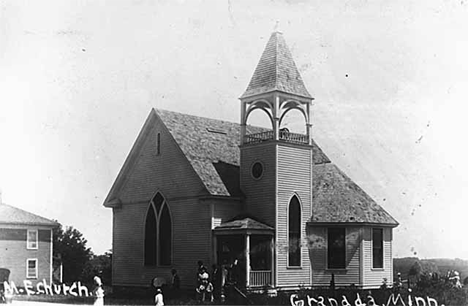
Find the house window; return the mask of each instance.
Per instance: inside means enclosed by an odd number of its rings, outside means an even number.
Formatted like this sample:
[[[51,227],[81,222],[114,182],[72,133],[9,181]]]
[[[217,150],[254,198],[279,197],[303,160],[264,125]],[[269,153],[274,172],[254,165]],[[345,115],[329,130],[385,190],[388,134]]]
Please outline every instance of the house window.
[[[26,277],[29,278],[37,279],[38,275],[37,264],[37,259],[27,259],[27,266]]]
[[[345,264],[346,254],[345,228],[328,228],[328,269],[342,269],[346,268]]]
[[[288,266],[292,267],[295,266],[300,266],[301,260],[301,250],[300,245],[301,237],[300,233],[301,223],[301,209],[299,201],[297,197],[294,195],[289,204],[288,229],[289,246],[288,257]]]
[[[157,150],[156,154],[159,155],[160,155],[161,150],[160,152],[161,140],[160,133],[158,133],[157,136]]]
[[[379,228],[375,228],[373,229],[372,230],[372,248],[373,268],[383,268],[383,229]]]
[[[151,201],[147,212],[145,228],[145,247],[144,258],[145,265],[151,266],[158,264],[162,266],[169,266],[172,262],[172,221],[168,204],[160,193],[157,193]]]
[[[38,249],[38,234],[37,230],[28,230],[27,233],[27,249]]]

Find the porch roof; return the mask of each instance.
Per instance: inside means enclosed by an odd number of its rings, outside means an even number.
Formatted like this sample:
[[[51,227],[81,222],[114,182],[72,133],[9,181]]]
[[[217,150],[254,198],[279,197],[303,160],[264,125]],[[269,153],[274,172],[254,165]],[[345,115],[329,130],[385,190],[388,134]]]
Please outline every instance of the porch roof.
[[[221,224],[213,230],[217,233],[237,233],[241,232],[262,233],[273,233],[274,229],[267,225],[248,217],[245,218],[232,220]]]

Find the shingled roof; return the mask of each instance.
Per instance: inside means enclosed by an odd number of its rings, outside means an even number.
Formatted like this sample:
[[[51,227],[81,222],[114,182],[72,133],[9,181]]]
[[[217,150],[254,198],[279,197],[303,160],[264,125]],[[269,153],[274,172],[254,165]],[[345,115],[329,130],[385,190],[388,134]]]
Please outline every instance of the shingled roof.
[[[289,49],[286,44],[285,40],[280,32],[273,32],[269,40],[248,86],[241,98],[243,98],[251,96],[276,90],[309,98],[311,97],[304,84],[300,74],[295,64]]]
[[[220,230],[259,230],[271,231],[274,229],[273,228],[256,220],[246,217],[248,218],[237,219],[225,222],[216,227],[215,230],[219,231]]]
[[[310,224],[319,223],[355,223],[378,224],[384,224],[392,226],[397,226],[398,222],[380,206],[343,172],[334,164],[329,163],[327,164],[316,165],[313,169],[313,196],[312,215],[310,219]]]
[[[55,227],[53,226],[58,226],[58,223],[40,216],[34,214],[12,206],[0,202],[0,224],[23,225],[37,225],[50,226]]]
[[[241,196],[239,181],[240,151],[238,147],[240,128],[239,124],[230,122],[195,116],[158,109],[156,113],[166,126],[211,195],[232,196],[236,197]],[[314,141],[312,145],[314,166],[313,171],[313,199],[311,223],[356,223],[398,225],[397,221],[393,218],[355,183],[335,165],[333,165],[317,144]],[[247,126],[248,133],[255,133],[264,131],[267,129],[257,127]]]
[[[214,195],[229,196],[241,196],[238,170],[240,158],[239,146],[240,132],[240,125],[236,123],[195,116],[179,113],[157,109],[156,113],[164,123],[202,181],[210,194]],[[330,162],[328,158],[317,145],[314,141],[312,145],[314,163],[318,164]],[[247,133],[260,133],[268,129],[258,127],[248,126]]]

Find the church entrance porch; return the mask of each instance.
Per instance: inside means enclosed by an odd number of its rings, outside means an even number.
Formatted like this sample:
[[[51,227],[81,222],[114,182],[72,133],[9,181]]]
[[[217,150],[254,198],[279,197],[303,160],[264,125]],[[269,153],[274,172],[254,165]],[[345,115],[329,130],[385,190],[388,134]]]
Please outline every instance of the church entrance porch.
[[[274,286],[274,253],[273,249],[274,245],[274,229],[250,218],[243,219],[230,221],[222,224],[214,229],[215,243],[215,257],[218,263],[230,270],[229,277],[236,282],[237,286],[241,288],[252,289],[268,286]]]

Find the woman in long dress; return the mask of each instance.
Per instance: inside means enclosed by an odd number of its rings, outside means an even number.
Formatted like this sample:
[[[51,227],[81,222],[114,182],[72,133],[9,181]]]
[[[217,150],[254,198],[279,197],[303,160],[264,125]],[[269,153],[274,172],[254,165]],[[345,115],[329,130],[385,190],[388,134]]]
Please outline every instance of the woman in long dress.
[[[96,285],[96,287],[94,291],[94,294],[96,298],[94,302],[94,305],[97,306],[103,306],[104,304],[104,291],[102,287],[102,282],[100,278],[101,277],[95,276],[94,279],[94,281]]]

